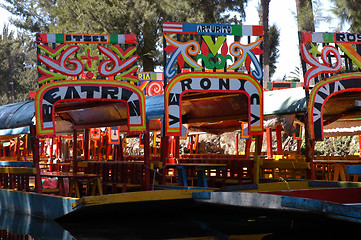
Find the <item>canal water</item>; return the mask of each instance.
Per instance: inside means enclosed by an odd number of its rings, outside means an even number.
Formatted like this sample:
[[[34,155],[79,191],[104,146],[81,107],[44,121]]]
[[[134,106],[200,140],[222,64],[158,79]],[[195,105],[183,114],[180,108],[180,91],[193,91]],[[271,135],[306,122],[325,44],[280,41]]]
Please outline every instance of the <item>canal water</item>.
[[[27,239],[71,240],[76,239],[96,240],[105,239],[201,239],[249,239],[253,240],[286,239],[337,239],[350,239],[358,236],[361,225],[329,219],[318,215],[300,214],[295,215],[289,212],[279,212],[250,209],[246,210],[233,210],[231,215],[228,208],[213,210],[205,209],[190,213],[186,211],[178,212],[177,211],[157,214],[151,211],[132,216],[124,216],[120,214],[99,217],[91,219],[78,218],[74,219],[63,219],[59,222],[46,220],[19,214],[1,211],[0,226],[0,239]]]

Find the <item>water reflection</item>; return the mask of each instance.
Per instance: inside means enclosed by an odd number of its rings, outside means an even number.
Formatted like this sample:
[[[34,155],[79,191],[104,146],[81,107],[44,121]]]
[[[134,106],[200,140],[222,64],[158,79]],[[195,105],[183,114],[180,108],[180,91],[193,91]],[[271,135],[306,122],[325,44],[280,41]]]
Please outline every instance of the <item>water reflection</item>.
[[[1,216],[0,219],[0,239],[10,239],[8,240],[17,239],[37,239],[68,240],[75,239],[73,236],[56,222],[50,220],[46,220],[16,213],[12,213],[4,211],[0,211]]]
[[[40,219],[24,215],[5,212],[1,212],[0,225],[0,239],[30,239],[69,240],[132,239],[246,239],[259,240],[282,239],[300,239],[304,240],[315,239],[335,239],[336,235],[343,236],[339,239],[349,239],[348,235],[354,237],[361,225],[331,220],[317,215],[294,215],[293,213],[268,211],[254,209],[248,210],[240,210],[224,208],[212,208],[206,207],[197,209],[169,210],[163,212],[147,210],[132,214],[118,212],[114,209],[112,214],[103,213],[97,216],[73,216],[69,218],[65,217],[58,222]]]
[[[158,208],[139,208],[137,212],[129,206],[129,210],[122,208],[113,208],[111,213],[107,212],[104,207],[92,208],[91,216],[82,214],[78,216],[73,214],[71,219],[67,218],[61,219],[61,225],[70,232],[78,239],[171,239],[215,239],[219,240],[234,239],[243,239],[266,240],[279,239],[283,240],[296,239],[308,240],[313,239],[334,239],[338,235],[343,239],[349,239],[348,236],[353,237],[358,231],[361,226],[351,223],[338,221],[326,218],[317,214],[307,214],[290,212],[274,211],[269,211],[258,209],[247,209],[227,207],[202,205],[202,206],[181,209],[181,210],[165,208],[162,210]]]

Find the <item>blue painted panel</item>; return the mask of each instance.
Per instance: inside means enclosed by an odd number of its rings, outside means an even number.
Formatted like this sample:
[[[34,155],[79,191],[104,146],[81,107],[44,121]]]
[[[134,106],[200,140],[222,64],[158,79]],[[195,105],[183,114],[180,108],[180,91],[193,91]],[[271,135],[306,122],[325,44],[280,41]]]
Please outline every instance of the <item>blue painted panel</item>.
[[[211,197],[211,192],[195,192],[193,193],[192,194],[192,198],[195,199],[210,199]]]
[[[0,166],[4,166],[21,167],[33,167],[33,162],[31,161],[0,161]]]
[[[347,174],[356,175],[360,175],[361,173],[361,165],[350,165],[346,166],[346,172]]]
[[[232,185],[224,187],[221,188],[220,191],[228,192],[237,191],[245,190],[258,189],[258,185],[256,184],[245,184],[243,185]]]
[[[307,184],[311,187],[329,188],[334,188],[341,187],[345,188],[346,187],[361,187],[361,183],[359,182],[344,182],[330,181],[326,181],[320,180],[322,181],[309,181],[309,184]]]
[[[1,189],[0,192],[0,210],[8,211],[13,212],[17,212],[47,219],[55,219],[60,217],[64,215],[73,210],[71,205],[78,199],[72,198],[63,197],[32,193]]]
[[[339,216],[343,216],[354,219],[358,219],[358,221],[361,221],[361,208],[360,206],[350,205],[346,205],[334,203],[328,203],[326,207],[327,211],[328,212],[333,215]]]
[[[294,197],[284,196],[283,195],[281,206],[283,207],[287,207],[305,210],[305,211],[309,211],[322,212],[322,211],[324,208],[324,201],[311,199]]]

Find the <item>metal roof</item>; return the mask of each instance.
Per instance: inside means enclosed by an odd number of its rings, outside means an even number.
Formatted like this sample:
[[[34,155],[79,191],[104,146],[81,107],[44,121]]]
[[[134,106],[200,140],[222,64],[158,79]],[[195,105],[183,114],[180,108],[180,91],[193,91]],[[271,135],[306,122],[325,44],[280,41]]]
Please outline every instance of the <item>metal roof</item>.
[[[307,112],[307,105],[305,91],[303,88],[291,88],[287,89],[278,90],[270,91],[264,91],[264,115],[286,114]]]
[[[12,129],[16,128],[29,126],[34,124],[33,118],[35,113],[35,110],[34,101],[25,101],[27,102],[22,102],[14,103],[6,105],[0,107],[0,129]]]
[[[149,96],[145,98],[146,104],[146,116],[148,120],[153,119],[159,119],[163,118],[164,114],[164,95],[156,95],[154,96]]]

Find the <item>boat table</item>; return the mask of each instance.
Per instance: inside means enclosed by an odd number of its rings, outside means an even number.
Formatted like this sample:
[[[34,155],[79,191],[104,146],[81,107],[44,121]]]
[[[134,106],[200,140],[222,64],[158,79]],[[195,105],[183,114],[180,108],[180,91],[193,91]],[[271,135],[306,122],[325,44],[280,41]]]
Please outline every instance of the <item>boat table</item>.
[[[347,180],[346,175],[346,165],[356,164],[360,164],[361,162],[361,160],[349,160],[345,159],[339,160],[320,160],[316,159],[312,161],[315,164],[328,164],[328,165],[332,164],[334,168],[334,172],[333,181],[338,181],[340,177],[342,182]]]
[[[298,177],[302,177],[302,175],[306,170],[310,169],[310,163],[301,158],[297,159],[281,159],[277,160],[271,159],[264,159],[260,167],[261,169],[262,177],[265,177],[265,171],[268,169],[272,170],[272,175],[274,176],[281,175],[281,173],[277,173],[276,170],[277,169],[280,171],[285,170],[289,170],[290,172],[289,174],[294,178]],[[295,171],[302,171],[302,173],[298,173]]]
[[[177,163],[173,164],[166,164],[165,166],[166,168],[170,168],[177,169],[178,171],[178,182],[182,184],[184,186],[188,186],[186,173],[186,169],[195,169],[197,172],[197,186],[201,187],[203,184],[203,187],[208,187],[207,179],[206,174],[206,170],[217,169],[225,169],[227,165],[228,164],[223,164],[203,163],[181,163],[175,164]]]
[[[57,178],[58,182],[57,186],[59,190],[60,195],[65,196],[66,196],[64,184],[64,178],[70,179],[69,180],[69,190],[67,196],[71,196],[74,188],[75,192],[75,196],[78,198],[81,198],[79,186],[82,180],[85,180],[92,186],[91,191],[91,195],[95,195],[96,188],[97,190],[98,188],[99,195],[103,195],[103,193],[100,180],[100,176],[96,174],[85,174],[81,173],[63,172],[44,172],[46,173],[41,173],[41,176],[44,177]]]

